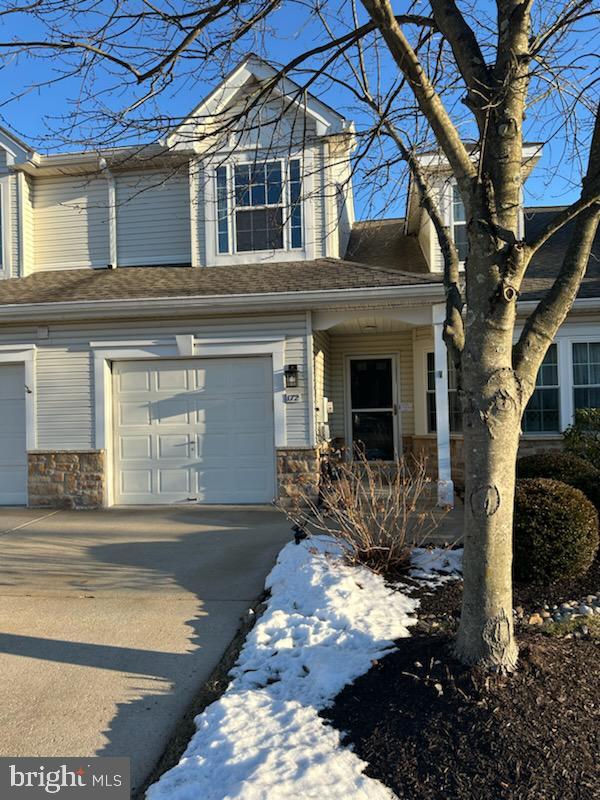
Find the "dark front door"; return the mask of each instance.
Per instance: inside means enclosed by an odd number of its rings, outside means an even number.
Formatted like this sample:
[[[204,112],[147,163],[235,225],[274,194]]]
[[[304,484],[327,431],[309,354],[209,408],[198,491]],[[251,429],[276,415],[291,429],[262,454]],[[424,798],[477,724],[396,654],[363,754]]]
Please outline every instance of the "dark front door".
[[[392,357],[378,357],[356,358],[349,359],[350,369],[350,403],[352,447],[361,449],[369,460],[394,460],[397,455],[396,444],[397,440],[394,363]]]

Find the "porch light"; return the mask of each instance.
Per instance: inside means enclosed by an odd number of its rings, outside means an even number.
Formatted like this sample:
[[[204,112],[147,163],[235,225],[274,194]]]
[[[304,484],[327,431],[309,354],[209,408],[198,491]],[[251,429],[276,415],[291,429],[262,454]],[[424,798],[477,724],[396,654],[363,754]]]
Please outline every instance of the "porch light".
[[[298,364],[289,364],[284,367],[285,388],[296,388],[298,385]]]

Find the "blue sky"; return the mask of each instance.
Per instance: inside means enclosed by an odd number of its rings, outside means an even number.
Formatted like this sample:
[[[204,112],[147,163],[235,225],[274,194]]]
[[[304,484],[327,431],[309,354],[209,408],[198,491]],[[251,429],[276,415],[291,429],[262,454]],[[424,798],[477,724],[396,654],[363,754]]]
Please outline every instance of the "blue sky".
[[[18,99],[9,99],[40,80],[58,77],[64,65],[59,59],[46,53],[43,59],[22,54],[9,62],[0,63],[0,123],[9,127],[42,151],[46,149],[43,140],[58,124],[58,118],[72,116],[81,91],[80,79],[69,78],[28,92]],[[526,184],[526,205],[548,205],[571,202],[577,195],[577,172],[568,158],[568,135],[559,134],[545,149],[542,160]],[[304,6],[287,3],[271,19],[270,30],[263,35],[264,55],[277,63],[284,63],[294,56],[314,46],[321,33],[322,27],[308,17]],[[182,77],[158,98],[156,110],[168,116],[185,116],[214,85],[216,78],[204,67],[199,75]],[[404,197],[394,184],[386,200],[381,202],[370,193],[357,191],[356,196],[358,217],[375,215],[396,216],[404,214]],[[356,121],[359,129],[367,125],[368,115],[337,87],[321,85],[316,92],[328,103]],[[40,25],[29,15],[19,17],[0,17],[0,39],[6,41],[16,35],[23,38],[34,38],[40,34]],[[116,86],[114,77],[99,75],[93,87],[95,92],[113,88],[105,100],[116,109],[133,95],[130,89]],[[555,121],[546,113],[542,121],[528,121],[527,137],[531,140],[545,139],[548,129]],[[97,130],[79,127],[81,137],[96,139]],[[395,72],[392,66],[384,63],[383,70],[392,81]],[[329,3],[330,14],[335,21],[335,8]],[[401,190],[406,185],[398,179]],[[547,179],[551,169],[552,181]],[[356,183],[362,183],[360,174]]]

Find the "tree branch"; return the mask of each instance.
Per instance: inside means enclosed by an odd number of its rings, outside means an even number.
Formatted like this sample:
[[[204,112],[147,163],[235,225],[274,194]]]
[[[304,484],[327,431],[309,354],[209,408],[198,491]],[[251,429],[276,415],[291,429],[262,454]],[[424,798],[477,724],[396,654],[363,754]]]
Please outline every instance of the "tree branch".
[[[548,346],[569,312],[575,299],[586,269],[600,219],[600,203],[595,202],[586,206],[575,218],[574,229],[558,275],[553,284],[526,322],[513,354],[513,366],[522,381],[532,386]],[[590,184],[595,186],[600,178],[600,106],[597,110],[589,157],[587,173],[583,180],[582,197],[587,197]]]
[[[438,141],[448,160],[459,183],[465,184],[476,175],[475,167],[456,128],[435,89],[426,74],[415,52],[408,41],[392,10],[389,0],[361,0],[363,5],[375,23],[386,43],[394,60],[407,79],[423,114],[427,119]]]
[[[581,197],[575,202],[556,214],[540,232],[534,237],[525,240],[525,251],[530,259],[542,246],[547,241],[562,228],[576,218],[579,214],[600,201],[600,187],[591,196]]]
[[[491,90],[491,74],[485,62],[483,55],[473,31],[458,8],[454,0],[431,0],[431,5],[437,26],[451,46],[456,62],[467,88],[467,104],[474,114],[481,134],[483,135],[486,121],[486,108]]]

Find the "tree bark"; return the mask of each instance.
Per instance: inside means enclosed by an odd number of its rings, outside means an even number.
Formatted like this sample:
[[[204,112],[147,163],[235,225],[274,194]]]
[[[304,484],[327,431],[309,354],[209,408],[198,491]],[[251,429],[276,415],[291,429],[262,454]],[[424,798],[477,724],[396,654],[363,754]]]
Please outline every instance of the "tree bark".
[[[464,420],[465,471],[464,548],[464,585],[463,606],[455,648],[457,657],[466,664],[479,664],[497,671],[512,671],[516,665],[518,650],[513,631],[512,580],[512,536],[515,472],[523,399],[518,381],[511,367],[492,369],[483,365],[471,364],[463,373],[465,403]],[[471,342],[467,333],[466,351],[470,349]]]

